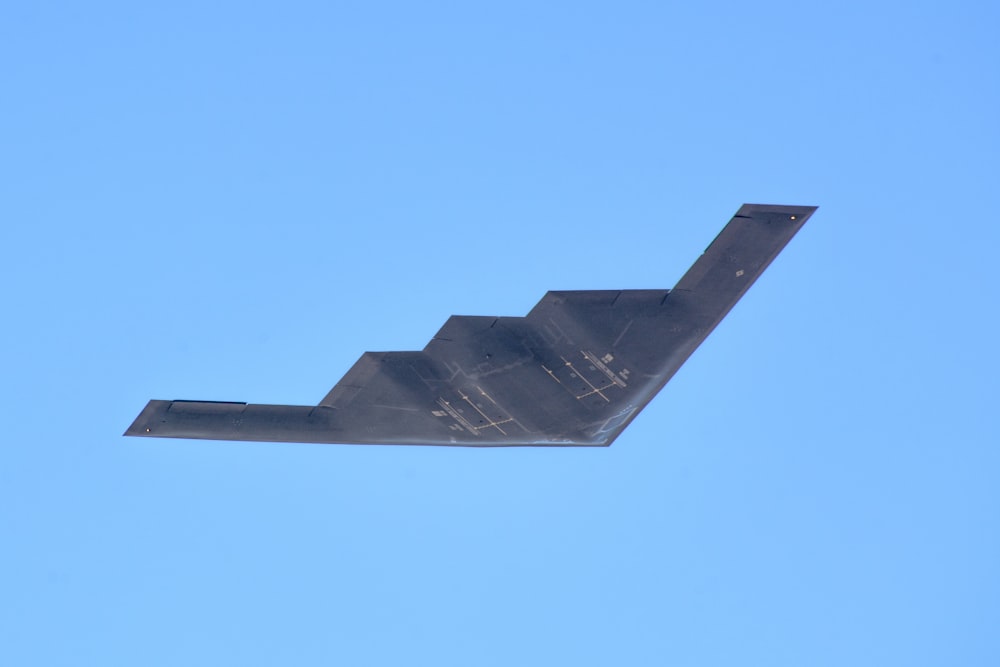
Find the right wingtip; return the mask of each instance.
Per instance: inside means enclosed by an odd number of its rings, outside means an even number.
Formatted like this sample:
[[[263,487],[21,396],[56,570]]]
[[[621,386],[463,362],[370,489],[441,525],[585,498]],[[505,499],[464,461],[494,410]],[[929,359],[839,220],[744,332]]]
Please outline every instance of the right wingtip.
[[[789,205],[757,204],[745,203],[739,210],[736,215],[738,217],[753,217],[754,214],[768,214],[772,215],[779,214],[787,215],[793,220],[798,219],[803,221],[816,211],[819,206],[801,205]]]

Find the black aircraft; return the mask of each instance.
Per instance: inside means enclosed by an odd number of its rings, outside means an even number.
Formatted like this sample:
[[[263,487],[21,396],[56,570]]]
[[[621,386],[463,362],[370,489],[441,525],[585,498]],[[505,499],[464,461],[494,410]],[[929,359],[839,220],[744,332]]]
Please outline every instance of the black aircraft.
[[[526,317],[452,316],[422,351],[367,352],[316,406],[299,406],[175,400],[151,400],[124,435],[250,441],[461,446],[608,446],[619,435],[718,324],[811,215],[816,207],[745,204],[672,290],[549,291]]]

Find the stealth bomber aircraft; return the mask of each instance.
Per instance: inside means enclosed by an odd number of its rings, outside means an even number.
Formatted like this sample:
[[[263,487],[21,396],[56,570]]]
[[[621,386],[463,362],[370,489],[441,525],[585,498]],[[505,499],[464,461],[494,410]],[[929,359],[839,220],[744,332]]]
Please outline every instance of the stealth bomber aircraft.
[[[735,215],[672,289],[568,291],[549,291],[525,317],[452,316],[421,351],[366,352],[318,404],[305,406],[181,400],[151,400],[124,434],[131,436],[253,441],[454,446],[608,446],[619,435],[706,338],[813,213],[816,207],[746,204]]]

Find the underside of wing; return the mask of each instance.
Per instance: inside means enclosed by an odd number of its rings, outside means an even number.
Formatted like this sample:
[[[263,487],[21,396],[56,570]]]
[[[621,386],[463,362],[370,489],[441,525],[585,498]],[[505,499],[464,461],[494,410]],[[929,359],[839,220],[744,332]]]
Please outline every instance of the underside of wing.
[[[671,377],[753,283],[809,217],[816,207],[744,205],[672,290],[618,290],[550,292],[524,317],[452,316],[421,352],[366,352],[317,406],[290,406],[190,401],[150,401],[125,435],[290,442],[480,446],[600,446],[610,444]]]

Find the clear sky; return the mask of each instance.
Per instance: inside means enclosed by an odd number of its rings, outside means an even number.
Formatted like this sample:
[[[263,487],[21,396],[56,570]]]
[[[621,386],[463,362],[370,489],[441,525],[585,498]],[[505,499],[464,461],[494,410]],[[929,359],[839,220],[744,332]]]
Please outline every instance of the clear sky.
[[[3,299],[0,464],[0,663],[7,665],[575,665],[1000,665],[1000,458],[997,264],[1000,137],[1000,5],[983,2],[113,2],[90,2],[10,2],[0,12],[0,271]],[[420,350],[450,314],[524,315],[547,289],[670,288],[743,202],[819,205],[820,210],[667,387],[609,449],[439,449],[126,439],[120,435],[150,397],[315,404],[365,350]]]

